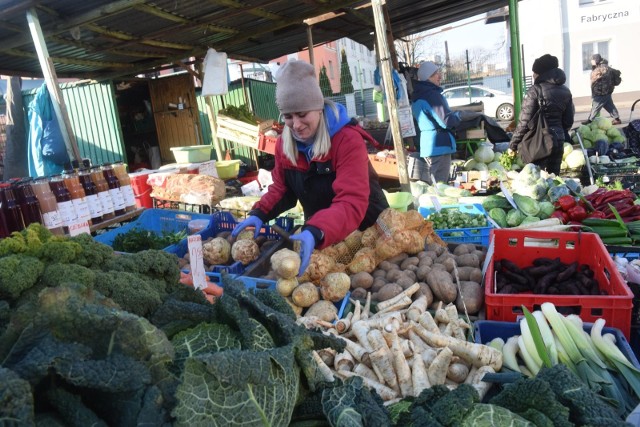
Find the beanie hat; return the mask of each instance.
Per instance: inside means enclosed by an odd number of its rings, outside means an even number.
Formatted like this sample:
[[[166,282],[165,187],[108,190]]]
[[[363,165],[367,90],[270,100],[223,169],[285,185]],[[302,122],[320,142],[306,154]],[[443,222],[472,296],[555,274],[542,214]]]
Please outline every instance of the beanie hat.
[[[426,61],[421,63],[418,70],[417,76],[419,81],[425,81],[429,79],[439,68],[436,64],[430,61]]]
[[[600,64],[603,60],[600,54],[596,53],[597,54],[593,54],[591,58],[595,63],[596,65]]]
[[[545,54],[535,60],[532,67],[532,71],[540,76],[546,72],[558,67],[559,63],[558,62],[558,58],[549,54]]]
[[[289,60],[280,67],[276,74],[276,102],[281,113],[285,114],[290,113],[322,110],[324,106],[324,98],[319,86],[318,80],[315,75],[315,70],[313,66],[306,62],[298,60]]]

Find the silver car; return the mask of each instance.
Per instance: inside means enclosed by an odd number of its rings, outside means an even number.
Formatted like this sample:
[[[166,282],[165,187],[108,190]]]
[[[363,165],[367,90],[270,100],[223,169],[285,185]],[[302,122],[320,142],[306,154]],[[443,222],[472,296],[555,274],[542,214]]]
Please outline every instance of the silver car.
[[[444,90],[442,94],[447,100],[450,107],[456,107],[472,103],[482,102],[484,106],[484,114],[488,116],[493,117],[500,121],[510,121],[514,119],[514,108],[512,95],[504,92],[480,86],[463,86],[451,87]]]

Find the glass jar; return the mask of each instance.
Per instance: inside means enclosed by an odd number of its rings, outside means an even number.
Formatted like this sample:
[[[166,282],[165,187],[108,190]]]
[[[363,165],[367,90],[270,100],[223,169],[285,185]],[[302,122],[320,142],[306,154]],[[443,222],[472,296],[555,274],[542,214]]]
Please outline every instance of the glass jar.
[[[101,204],[102,216],[103,220],[111,219],[115,217],[114,204],[111,195],[109,191],[109,187],[99,166],[90,169],[90,175],[92,180],[96,187],[98,198]]]
[[[89,208],[91,218],[93,225],[102,222],[102,217],[103,215],[101,202],[98,197],[98,193],[97,188],[92,179],[89,170],[86,168],[81,168],[77,174],[79,181],[83,188],[85,193],[85,198]]]
[[[135,197],[129,176],[126,170],[126,166],[123,162],[118,162],[113,165],[114,172],[119,181],[125,204],[125,210],[128,212],[136,210],[136,206]]]
[[[61,217],[65,233],[69,232],[69,226],[77,222],[77,217],[71,196],[61,175],[52,176],[49,182],[49,185],[58,205],[58,211]]]
[[[15,197],[15,195],[11,184],[7,183],[0,183],[0,206],[4,214],[4,216],[8,234],[14,231],[21,231],[24,227],[23,221],[20,209]]]
[[[67,170],[63,172],[62,177],[71,197],[72,202],[79,222],[87,221],[91,226],[91,216],[89,206],[85,197],[85,193],[77,174],[71,170]]]
[[[60,214],[58,211],[58,205],[55,197],[50,187],[47,178],[31,181],[30,186],[39,203],[40,209],[42,216],[43,225],[56,235],[64,235],[63,222]]]
[[[29,183],[30,179],[21,181],[14,185],[14,190],[22,215],[25,228],[32,223],[42,223],[41,209],[38,201]]]
[[[117,177],[111,164],[107,163],[101,167],[105,179],[108,185],[109,191],[114,204],[114,211],[117,216],[125,214],[125,203],[124,198],[122,192],[120,188],[120,183]]]

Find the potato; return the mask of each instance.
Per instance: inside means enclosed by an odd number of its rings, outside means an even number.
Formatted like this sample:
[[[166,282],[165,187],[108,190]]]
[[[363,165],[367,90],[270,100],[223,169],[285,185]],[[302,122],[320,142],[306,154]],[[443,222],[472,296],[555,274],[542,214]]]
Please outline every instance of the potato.
[[[351,276],[350,280],[351,282],[351,289],[361,288],[365,289],[369,289],[372,285],[375,278],[370,274],[366,272],[360,272]]]
[[[446,267],[442,264],[436,263],[429,267],[432,269],[430,270],[435,270],[446,271]]]
[[[421,260],[424,259],[426,257],[428,257],[428,255],[426,251],[422,251],[415,255]]]
[[[385,260],[379,263],[378,268],[384,270],[384,271],[388,271],[392,269],[394,264],[390,263],[390,262]]]
[[[384,301],[394,297],[399,294],[404,290],[401,286],[396,283],[388,283],[377,292],[377,301]]]
[[[410,265],[403,271],[408,272],[413,272],[415,273],[417,271],[418,267],[417,265]]]
[[[448,257],[441,263],[450,274],[454,269],[456,266],[456,262],[454,258],[452,257]]]
[[[178,267],[181,269],[185,268],[183,267],[190,264],[189,260],[188,259],[180,258],[178,260]]]
[[[421,281],[424,281],[426,278],[427,274],[431,271],[431,267],[427,266],[420,266],[416,272],[416,278]]]
[[[276,289],[279,294],[285,297],[289,297],[298,285],[298,281],[296,277],[290,279],[278,278],[276,285]]]
[[[386,260],[389,261],[391,263],[399,265],[406,259],[410,256],[409,255],[405,253],[402,253]]]
[[[420,260],[416,257],[407,257],[401,262],[400,267],[401,270],[406,270],[410,264],[416,266],[418,265]]]
[[[324,321],[330,322],[336,319],[338,311],[337,307],[331,302],[326,300],[319,300],[308,308],[304,315],[310,317],[315,316]]]
[[[303,309],[303,308],[295,304],[290,297],[284,298],[291,307],[296,315],[297,316],[301,316]]]
[[[333,302],[337,302],[343,299],[349,290],[351,284],[350,277],[344,273],[329,273],[320,280],[320,291],[322,298]]]
[[[455,298],[455,305],[459,312],[464,312],[464,306],[466,306],[467,312],[470,314],[477,314],[483,306],[484,300],[484,292],[479,283],[468,281],[460,281],[460,294]],[[464,299],[464,305],[462,304]]]
[[[426,266],[429,266],[433,265],[434,261],[434,259],[428,256],[421,258],[418,265],[418,267]]]
[[[414,271],[417,271],[417,267],[416,270],[405,270],[404,272],[405,276],[412,280],[415,283],[417,280],[416,272]]]
[[[403,275],[403,272],[399,269],[393,269],[387,272],[386,279],[389,282],[394,282],[398,279]]]
[[[470,280],[471,272],[475,269],[474,267],[466,266],[460,266],[456,269],[458,270],[458,274],[459,280],[463,280],[467,281]]]
[[[299,270],[301,261],[299,255],[294,251],[287,249],[281,249],[273,254],[270,260],[272,269],[278,277],[289,278],[297,277]]]
[[[458,244],[453,251],[453,254],[456,255],[461,255],[466,254],[470,252],[468,247],[464,244]]]
[[[440,256],[442,253],[446,252],[446,248],[436,243],[429,243],[426,248],[428,252],[429,251],[434,251],[436,254],[436,256]]]
[[[464,254],[456,257],[456,262],[458,266],[467,266],[474,267],[478,268],[480,266],[480,262],[479,257],[475,254]]]
[[[481,269],[480,268],[476,268],[474,269],[473,269],[470,275],[469,280],[470,281],[478,283],[482,283],[483,279],[483,274]]]
[[[418,291],[414,296],[414,300],[420,296],[425,295],[427,299],[427,306],[430,306],[433,302],[434,297],[430,287],[426,283],[422,282],[419,282],[420,289]]]
[[[368,291],[365,289],[360,287],[351,291],[350,298],[354,299],[355,300],[359,300],[363,301],[366,300],[367,295]]]
[[[481,265],[483,264],[486,256],[486,252],[481,250],[477,250],[471,253],[476,254],[474,255],[478,256],[480,264]]]
[[[406,289],[413,285],[416,282],[405,275],[401,276],[403,277],[397,278],[399,279],[395,282],[399,285],[404,289]]]
[[[435,260],[438,256],[438,254],[434,251],[426,251],[425,253],[427,257],[432,258],[430,259]]]
[[[377,292],[384,287],[387,283],[387,281],[379,278],[375,278],[371,288],[370,289],[371,292]]]
[[[301,307],[309,307],[315,303],[320,299],[320,295],[319,290],[316,285],[310,282],[306,282],[297,286],[293,291],[291,296],[294,303]]]
[[[387,271],[380,269],[376,269],[372,274],[373,277],[376,278],[386,278]]]
[[[457,296],[457,287],[453,282],[450,274],[443,270],[432,268],[432,270],[427,274],[426,281],[433,293],[435,298],[444,302],[447,303],[455,301]]]

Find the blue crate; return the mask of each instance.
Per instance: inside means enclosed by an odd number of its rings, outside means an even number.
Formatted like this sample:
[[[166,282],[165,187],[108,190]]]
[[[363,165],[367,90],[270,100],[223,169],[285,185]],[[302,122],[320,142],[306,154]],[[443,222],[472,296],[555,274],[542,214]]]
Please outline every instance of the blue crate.
[[[153,232],[157,234],[168,233],[175,233],[183,231],[187,232],[188,223],[192,220],[197,219],[209,219],[210,215],[175,210],[155,209],[145,209],[137,219],[112,230],[94,236],[95,241],[111,246],[117,235],[123,234],[131,230],[136,229]],[[163,249],[170,250],[175,244]]]
[[[215,237],[219,233],[225,231],[232,231],[238,223],[230,212],[224,211],[219,211],[207,216],[211,218],[211,220],[208,227],[198,233],[203,241],[211,237]],[[241,274],[255,263],[260,262],[260,257],[257,260],[246,266],[239,262],[235,262],[229,265],[219,265],[214,267],[213,272],[218,273],[225,273],[237,275]],[[183,257],[187,253],[188,249],[187,239],[183,239],[182,241],[165,250],[178,256]],[[285,217],[280,217],[276,219],[276,224],[286,231],[292,231],[294,224],[294,219]],[[259,235],[264,237],[268,240],[278,240],[282,237],[270,228],[268,225],[264,225]]]
[[[519,323],[513,322],[505,322],[485,320],[479,320],[474,322],[474,339],[476,343],[486,344],[495,338],[501,338],[506,341],[509,338],[516,335],[520,335],[520,328]],[[609,333],[615,335],[616,345],[632,364],[636,367],[640,369],[640,365],[628,341],[619,329],[605,326],[602,334]],[[584,323],[583,327],[585,331],[590,332],[593,325],[592,323]]]
[[[436,234],[444,241],[448,243],[469,243],[484,246],[489,246],[490,232],[492,228],[490,221],[486,227],[467,228],[435,230]],[[488,216],[481,204],[458,204],[456,205],[448,205],[442,206],[442,210],[447,209],[457,209],[464,213]],[[424,207],[422,205],[418,210],[426,219],[430,214],[435,212],[435,208]]]

